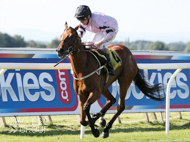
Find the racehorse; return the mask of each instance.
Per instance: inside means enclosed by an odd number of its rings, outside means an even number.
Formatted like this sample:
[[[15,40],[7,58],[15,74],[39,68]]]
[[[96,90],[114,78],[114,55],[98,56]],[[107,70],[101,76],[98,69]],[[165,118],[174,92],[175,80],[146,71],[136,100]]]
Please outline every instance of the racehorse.
[[[98,129],[95,128],[95,121],[100,118],[102,118],[100,124],[104,125],[105,121],[103,117],[108,109],[117,101],[112,95],[108,89],[108,88],[114,81],[118,80],[120,87],[120,92],[119,99],[116,112],[112,118],[107,124],[105,128],[102,133],[102,138],[106,138],[109,137],[109,130],[112,126],[117,117],[121,114],[124,109],[125,111],[125,99],[127,91],[133,80],[134,83],[144,94],[150,98],[161,102],[164,98],[159,92],[163,89],[162,84],[150,85],[148,81],[144,79],[144,75],[141,72],[137,65],[136,61],[134,57],[128,48],[122,45],[113,45],[109,46],[109,48],[116,51],[120,57],[122,61],[122,65],[118,67],[115,71],[115,75],[109,77],[107,84],[105,85],[106,76],[102,73],[104,69],[101,69],[101,74],[91,73],[98,69],[99,65],[97,61],[93,55],[88,51],[90,50],[85,50],[85,47],[77,33],[78,26],[74,28],[70,27],[65,22],[65,28],[64,32],[61,36],[61,41],[56,50],[59,57],[63,59],[70,55],[70,59],[72,67],[74,80],[73,82],[74,86],[74,89],[79,96],[80,100],[80,121],[81,125],[85,126],[90,125],[92,133],[95,137],[99,137],[100,133]],[[90,108],[93,103],[101,97],[101,93],[106,99],[106,103],[100,112],[95,114],[92,117],[90,114]],[[88,121],[85,120],[87,115]]]

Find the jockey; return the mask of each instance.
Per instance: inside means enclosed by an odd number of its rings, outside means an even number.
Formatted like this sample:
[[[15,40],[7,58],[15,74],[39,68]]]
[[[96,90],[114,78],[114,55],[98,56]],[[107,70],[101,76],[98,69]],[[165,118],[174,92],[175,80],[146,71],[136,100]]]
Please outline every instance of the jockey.
[[[118,31],[118,26],[117,22],[114,18],[109,16],[102,13],[97,12],[91,13],[91,11],[89,7],[85,5],[79,5],[81,6],[77,7],[75,14],[75,17],[80,21],[80,25],[78,30],[77,31],[80,38],[82,38],[86,32],[86,30],[92,32],[92,33],[88,41],[94,42],[94,46],[102,51],[107,59],[107,67],[110,75],[115,75],[109,54],[107,47],[115,37]]]

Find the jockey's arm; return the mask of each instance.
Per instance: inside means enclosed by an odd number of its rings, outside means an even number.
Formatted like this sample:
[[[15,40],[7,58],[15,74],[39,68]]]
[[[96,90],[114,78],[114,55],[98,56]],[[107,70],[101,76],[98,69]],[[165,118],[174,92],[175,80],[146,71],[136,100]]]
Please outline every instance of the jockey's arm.
[[[80,25],[77,31],[79,37],[81,38],[85,35],[86,31],[87,30],[83,27],[81,26],[83,25]]]
[[[114,33],[112,29],[107,32],[106,30],[107,34],[106,35],[102,40],[103,43],[106,43],[112,40],[116,34],[115,31]]]
[[[94,44],[97,48],[100,48],[101,45],[110,41],[112,40],[116,33],[115,32],[113,32],[113,30],[109,30],[109,31],[108,30],[106,31],[107,34],[106,35],[103,39],[101,39],[100,41],[98,41]],[[107,31],[108,31],[108,32]]]

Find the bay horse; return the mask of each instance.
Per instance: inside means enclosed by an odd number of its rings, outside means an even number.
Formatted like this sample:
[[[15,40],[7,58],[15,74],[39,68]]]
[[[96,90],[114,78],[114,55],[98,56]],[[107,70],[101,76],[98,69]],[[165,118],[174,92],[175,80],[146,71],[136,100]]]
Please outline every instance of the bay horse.
[[[109,46],[109,48],[116,51],[120,57],[122,61],[122,65],[118,67],[115,71],[115,76],[110,76],[106,85],[105,84],[106,77],[102,73],[99,75],[95,73],[91,75],[88,75],[99,68],[99,64],[93,55],[89,51],[85,49],[84,45],[81,42],[81,40],[77,33],[78,26],[74,28],[70,27],[65,22],[65,28],[64,32],[61,36],[61,41],[56,50],[57,54],[60,58],[64,59],[65,57],[70,55],[70,59],[72,67],[74,80],[73,82],[74,86],[74,89],[79,96],[80,100],[80,121],[81,125],[85,126],[90,125],[92,133],[95,137],[99,137],[100,133],[98,129],[95,128],[95,121],[101,117],[102,119],[108,109],[117,101],[112,95],[108,89],[108,88],[114,81],[118,80],[120,87],[120,94],[116,112],[112,118],[107,124],[105,128],[102,133],[102,138],[106,138],[109,137],[109,130],[112,126],[117,117],[121,114],[124,109],[125,111],[125,99],[127,91],[133,80],[134,83],[144,94],[150,98],[159,101],[161,101],[165,98],[159,94],[163,88],[161,84],[154,85],[150,85],[148,81],[145,80],[143,75],[137,65],[136,61],[134,57],[128,48],[122,45],[113,45]],[[106,103],[100,112],[95,114],[92,117],[90,114],[90,109],[91,105],[101,97],[101,93],[106,99]],[[101,122],[103,126],[105,122],[104,119],[103,118]],[[88,121],[85,120],[87,115]]]

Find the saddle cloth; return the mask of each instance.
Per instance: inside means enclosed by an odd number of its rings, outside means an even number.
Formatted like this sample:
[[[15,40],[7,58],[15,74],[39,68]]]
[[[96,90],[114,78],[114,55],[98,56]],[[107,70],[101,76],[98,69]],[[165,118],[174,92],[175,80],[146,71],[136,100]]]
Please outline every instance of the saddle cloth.
[[[122,60],[121,59],[115,50],[109,49],[108,52],[109,50],[109,54],[111,59],[112,65],[114,70],[118,69],[116,68],[122,65]],[[88,52],[91,52],[97,57],[100,62],[101,66],[106,64],[107,62],[107,61],[106,57],[102,54],[101,50],[92,50]]]

